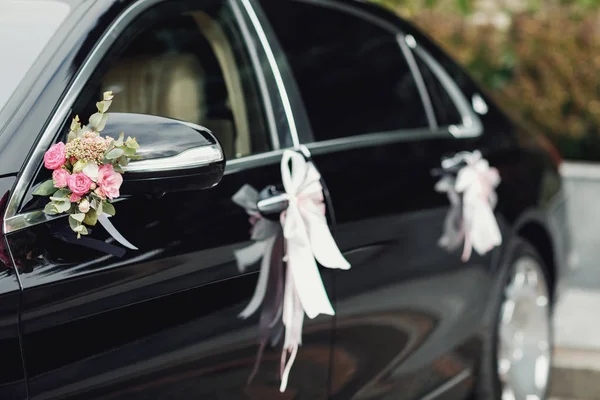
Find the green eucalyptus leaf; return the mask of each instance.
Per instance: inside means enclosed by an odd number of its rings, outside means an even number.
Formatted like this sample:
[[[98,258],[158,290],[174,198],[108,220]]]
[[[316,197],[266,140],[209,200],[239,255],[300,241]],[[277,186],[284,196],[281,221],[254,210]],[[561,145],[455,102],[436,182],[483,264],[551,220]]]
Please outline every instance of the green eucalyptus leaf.
[[[76,132],[72,131],[70,131],[67,138],[67,143],[71,142],[71,141],[77,137],[77,136]]]
[[[134,156],[137,150],[137,149],[129,147],[125,147],[124,150],[125,155],[129,157],[132,156]]]
[[[73,119],[71,124],[70,126],[70,130],[76,133],[81,127],[80,121],[78,115],[76,115]]]
[[[82,222],[90,226],[95,226],[97,222],[98,215],[96,210],[95,210],[91,208],[90,209],[85,215],[85,217]]]
[[[113,99],[114,97],[113,92],[111,91],[105,91],[103,94],[103,100],[105,101],[109,101]]]
[[[71,203],[68,199],[64,199],[64,200],[55,202],[55,206],[57,210],[59,213],[63,213],[69,211],[71,207]]]
[[[92,127],[96,129],[95,130],[99,132],[103,130],[106,124],[108,118],[108,114],[98,113],[94,113],[90,118],[89,122]]]
[[[50,215],[55,215],[59,213],[55,206],[56,205],[52,202],[48,202],[43,210],[45,214]]]
[[[104,100],[96,103],[97,108],[100,113],[106,113],[108,110],[112,102],[111,100]]]
[[[139,144],[137,142],[135,138],[128,137],[125,143],[126,146],[131,149],[135,149],[139,148]]]
[[[76,220],[76,221],[81,222],[83,221],[86,215],[87,214],[81,213],[75,213],[77,214],[73,214],[69,217],[71,217]]]
[[[72,230],[77,232],[77,227],[80,226],[80,221],[74,218],[75,217],[73,216],[77,214],[71,214],[73,215],[69,215],[69,223],[70,227]]]
[[[80,225],[81,227],[79,234],[80,233],[82,235],[88,235],[88,231],[86,227],[84,225]]]
[[[124,142],[124,132],[121,132],[117,140],[114,141],[114,145],[115,147],[119,147],[123,146]]]
[[[104,204],[102,200],[96,202],[96,207],[95,207],[97,215],[101,215],[103,211],[104,208],[103,205]]]
[[[102,212],[107,214],[113,216],[115,215],[116,211],[114,207],[111,203],[104,201],[102,205]]]
[[[126,166],[129,162],[129,160],[127,156],[125,155],[123,155],[117,159],[117,163],[118,162],[120,166]]]
[[[120,157],[124,154],[124,151],[120,148],[116,147],[106,154],[106,158],[110,160],[114,160],[119,158]]]
[[[35,195],[42,196],[49,196],[55,193],[56,189],[54,186],[53,180],[48,180],[44,182],[31,194]]]
[[[60,188],[62,189],[57,190],[53,195],[54,198],[58,198],[60,199],[68,197],[71,193],[69,189],[64,188]]]

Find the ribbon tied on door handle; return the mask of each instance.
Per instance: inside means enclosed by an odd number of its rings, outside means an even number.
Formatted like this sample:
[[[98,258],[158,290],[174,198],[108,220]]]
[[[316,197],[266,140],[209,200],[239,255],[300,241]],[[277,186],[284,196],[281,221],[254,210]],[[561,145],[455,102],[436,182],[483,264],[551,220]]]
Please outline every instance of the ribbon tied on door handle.
[[[446,172],[434,188],[439,192],[446,192],[451,204],[450,210],[445,220],[444,233],[439,242],[441,246],[449,250],[455,250],[464,240],[464,246],[461,258],[464,262],[469,260],[473,249],[479,254],[483,255],[502,243],[502,236],[493,210],[497,203],[497,197],[495,189],[500,182],[500,177],[497,169],[489,166],[488,161],[484,159],[479,151],[458,153],[455,157],[443,161],[442,168],[447,169],[463,164],[465,165],[457,170],[456,177]]]
[[[240,315],[243,319],[249,317],[263,304],[263,312],[261,316],[261,346],[259,352],[259,357],[269,336],[277,343],[279,334],[268,333],[281,320],[285,332],[281,363],[281,392],[285,391],[290,371],[302,341],[302,330],[305,314],[312,319],[321,314],[334,315],[334,310],[329,300],[319,272],[317,262],[326,268],[339,269],[349,269],[350,265],[340,252],[330,231],[326,220],[323,190],[320,174],[312,162],[306,160],[302,154],[287,149],[283,154],[281,162],[281,175],[285,193],[283,197],[288,203],[287,209],[281,212],[279,219],[281,226],[260,216],[255,202],[258,198],[258,192],[246,185],[232,197],[235,203],[243,207],[251,216],[253,244],[236,252],[238,267],[243,268],[256,262],[262,257],[261,269],[256,289],[250,302]],[[282,238],[284,253],[283,260],[286,264],[285,274],[277,273],[276,246],[278,235]],[[283,283],[283,294],[279,289]],[[269,315],[265,316],[266,308]]]

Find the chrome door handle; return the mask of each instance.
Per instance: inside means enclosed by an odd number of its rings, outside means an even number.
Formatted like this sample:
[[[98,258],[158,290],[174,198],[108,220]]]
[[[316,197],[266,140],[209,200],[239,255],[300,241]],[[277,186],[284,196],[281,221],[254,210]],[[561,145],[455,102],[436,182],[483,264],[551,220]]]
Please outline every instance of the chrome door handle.
[[[264,217],[273,220],[279,220],[280,213],[287,209],[289,204],[287,194],[279,190],[274,186],[268,186],[260,192],[259,199],[256,206],[258,212]]]

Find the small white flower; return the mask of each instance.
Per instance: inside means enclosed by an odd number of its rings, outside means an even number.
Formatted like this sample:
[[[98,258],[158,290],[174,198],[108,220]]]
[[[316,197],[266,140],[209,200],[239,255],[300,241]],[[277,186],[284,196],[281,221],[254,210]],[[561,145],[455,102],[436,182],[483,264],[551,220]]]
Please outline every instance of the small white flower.
[[[83,213],[87,213],[90,209],[90,203],[87,199],[83,199],[79,204],[78,209],[79,207],[79,211]]]

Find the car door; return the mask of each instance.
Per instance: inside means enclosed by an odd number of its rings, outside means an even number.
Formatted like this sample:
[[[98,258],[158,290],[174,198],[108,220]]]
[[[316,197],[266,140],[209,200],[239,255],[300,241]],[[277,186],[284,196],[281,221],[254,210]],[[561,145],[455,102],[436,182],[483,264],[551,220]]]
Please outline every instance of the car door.
[[[258,348],[258,315],[242,320],[238,314],[248,303],[256,285],[258,264],[240,272],[233,252],[250,244],[248,215],[231,198],[246,183],[258,189],[281,182],[279,163],[282,149],[290,143],[290,126],[295,125],[282,100],[286,95],[268,59],[271,52],[249,4],[216,0],[204,1],[141,1],[129,6],[120,2],[98,21],[111,19],[86,62],[80,66],[64,97],[61,90],[56,92],[57,110],[74,111],[50,116],[48,125],[38,127],[42,133],[31,158],[26,163],[11,199],[16,213],[6,216],[6,238],[17,266],[23,290],[20,325],[30,398],[133,399],[200,398],[204,399],[325,398],[328,379],[333,318],[323,316],[306,323],[304,341],[285,394],[278,393],[280,348],[266,349],[257,377],[248,383]],[[38,184],[48,178],[39,156],[53,143],[65,138],[69,121],[77,112],[85,122],[103,90],[111,90],[116,95],[110,111],[156,115],[207,126],[212,130],[227,155],[225,175],[217,186],[208,190],[167,193],[161,196],[132,195],[115,204],[117,215],[110,220],[124,237],[138,247],[138,251],[111,252],[90,248],[73,237],[65,218],[47,218],[40,212],[44,202],[30,195]],[[95,226],[88,239],[118,247],[104,229]],[[173,139],[167,148],[177,148]],[[332,282],[324,277],[329,291]]]
[[[415,399],[436,394],[455,399],[464,398],[470,389],[480,350],[479,332],[493,278],[490,268],[495,251],[483,257],[475,255],[467,262],[460,261],[460,251],[449,253],[438,245],[449,203],[447,198],[433,189],[438,177],[431,171],[440,167],[441,159],[461,151],[488,148],[489,143],[482,131],[482,116],[477,114],[444,69],[421,47],[418,60],[413,51],[418,44],[414,36],[403,33],[383,10],[362,3],[321,0],[261,0],[260,4],[270,23],[273,38],[281,52],[280,63],[293,75],[298,96],[302,99],[311,129],[303,138],[326,182],[333,201],[337,222],[334,237],[353,267],[348,271],[335,271],[336,316],[333,353],[332,398]],[[418,65],[431,69],[426,83]],[[310,29],[302,28],[310,20]]]

